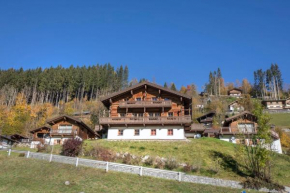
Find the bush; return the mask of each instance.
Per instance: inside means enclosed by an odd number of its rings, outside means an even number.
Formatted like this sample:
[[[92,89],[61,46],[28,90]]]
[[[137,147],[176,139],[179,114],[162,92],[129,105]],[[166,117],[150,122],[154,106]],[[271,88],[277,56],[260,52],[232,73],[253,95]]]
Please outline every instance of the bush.
[[[83,140],[82,142],[82,140],[78,138],[73,138],[75,139],[71,139],[65,140],[62,146],[62,150],[61,154],[65,156],[75,157],[79,155],[82,149]]]
[[[170,169],[168,170],[172,170],[178,168],[178,164],[175,158],[168,158],[165,162],[165,168]]]
[[[123,163],[126,164],[131,164],[132,160],[131,154],[126,154],[125,156],[124,154]]]
[[[109,151],[109,150],[102,147],[97,146],[92,148],[91,149],[84,152],[85,157],[86,156],[89,156],[99,160],[106,161],[115,161],[116,159],[116,158],[113,152]]]
[[[130,154],[126,154],[123,159],[123,163],[125,164],[134,165],[141,165],[142,160],[141,157],[135,156]]]
[[[21,153],[20,152],[19,157],[25,157],[25,153]]]
[[[144,161],[144,165],[147,166],[154,166],[155,159],[153,158],[155,157],[150,157]]]
[[[183,167],[183,171],[186,172],[191,172],[193,170],[193,166],[188,163],[185,163],[187,164]]]
[[[165,165],[164,161],[160,159],[156,159],[155,162],[155,167],[159,169],[164,169]]]
[[[37,152],[41,152],[50,153],[52,148],[50,148],[52,147],[46,144],[44,145],[42,144],[38,144],[37,147]]]
[[[270,180],[264,180],[264,181],[258,178],[247,178],[246,180],[242,182],[243,187],[247,189],[256,189],[258,190],[265,187],[266,188],[268,188],[270,190],[274,190],[281,191],[285,190],[285,187],[277,183],[275,183]]]

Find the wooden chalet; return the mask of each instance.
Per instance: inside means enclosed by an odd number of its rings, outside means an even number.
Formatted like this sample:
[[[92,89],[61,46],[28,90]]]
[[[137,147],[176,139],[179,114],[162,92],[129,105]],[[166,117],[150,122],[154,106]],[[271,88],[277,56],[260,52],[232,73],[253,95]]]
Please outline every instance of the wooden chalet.
[[[50,145],[57,144],[62,144],[64,140],[71,138],[75,138],[77,137],[83,139],[81,140],[90,139],[95,139],[98,135],[92,129],[79,119],[66,115],[62,115],[47,121],[47,124],[51,126],[48,127],[46,126],[38,128],[32,131],[29,132],[33,134],[33,141],[38,142],[52,144]]]
[[[196,119],[199,123],[204,125],[206,128],[210,128],[212,127],[213,119],[216,113],[215,111],[211,111],[211,112],[205,114],[201,116]]]
[[[19,134],[13,134],[15,135],[11,135],[10,138],[14,140],[19,142],[20,143],[29,143],[30,141],[29,137],[24,136]]]
[[[265,107],[266,109],[271,110],[281,110],[286,109],[286,110],[290,109],[290,98],[286,98],[288,99],[281,99],[277,100],[275,99],[271,99],[263,100],[262,103]]]
[[[239,103],[240,102],[236,100],[236,101],[231,102],[228,106],[228,112],[232,113],[239,112],[243,112],[244,111],[244,107]]]
[[[8,136],[0,135],[0,149],[6,148],[10,148],[13,144],[18,143],[19,143],[19,142],[13,139],[12,139]]]
[[[184,128],[191,126],[191,97],[150,82],[145,81],[135,85],[119,92],[117,92],[102,98],[102,102],[108,110],[99,120],[99,122],[102,128],[103,137],[110,139],[184,139]]]
[[[228,92],[228,96],[237,97],[241,97],[242,93],[242,90],[238,88],[232,88],[234,89],[230,89]]]

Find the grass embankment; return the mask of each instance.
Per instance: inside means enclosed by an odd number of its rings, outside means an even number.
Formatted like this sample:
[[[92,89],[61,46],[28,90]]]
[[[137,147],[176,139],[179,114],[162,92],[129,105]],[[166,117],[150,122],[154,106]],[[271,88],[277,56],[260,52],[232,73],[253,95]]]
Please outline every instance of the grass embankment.
[[[155,192],[185,192],[222,193],[226,192],[230,193],[241,192],[240,190],[227,188],[215,187],[213,186],[188,183],[160,179],[148,177],[141,177],[134,175],[122,173],[112,172],[107,173],[102,170],[83,167],[79,167],[77,168],[71,165],[49,162],[40,160],[28,159],[21,157],[17,157],[15,153],[10,157],[6,156],[6,152],[1,151],[0,154],[0,166],[1,170],[0,177],[0,192],[14,193],[15,192],[27,193],[40,192],[68,192],[73,193],[84,192],[88,193],[93,192]],[[64,185],[65,181],[70,181],[70,185]],[[256,192],[254,191],[246,191],[249,192]]]
[[[174,157],[180,163],[188,163],[201,168],[198,172],[192,172],[191,174],[225,179],[238,180],[242,181],[247,176],[247,172],[243,165],[243,160],[237,157],[236,149],[234,144],[222,141],[218,139],[210,138],[202,138],[200,139],[195,139],[188,142],[184,141],[143,141],[109,141],[105,140],[87,141],[86,142],[83,148],[88,149],[94,146],[102,146],[116,153],[123,153],[127,152],[134,155],[141,156],[149,155],[152,156],[157,156],[167,158]],[[290,156],[276,154],[273,157],[274,164],[272,170],[274,180],[284,185],[290,186]],[[217,171],[217,173],[210,172],[213,170]]]
[[[279,127],[285,127],[290,128],[290,113],[280,113],[276,114],[270,114],[271,118],[272,118],[270,122],[271,123]]]

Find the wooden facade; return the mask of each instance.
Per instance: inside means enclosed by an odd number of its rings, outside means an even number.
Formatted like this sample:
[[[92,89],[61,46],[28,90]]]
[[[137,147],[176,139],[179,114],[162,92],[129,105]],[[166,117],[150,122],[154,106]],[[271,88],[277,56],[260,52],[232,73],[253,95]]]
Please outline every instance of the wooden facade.
[[[64,140],[63,139],[73,138],[78,137],[82,139],[82,140],[89,139],[93,139],[98,135],[84,123],[80,120],[66,115],[63,115],[47,121],[47,123],[51,126],[47,127],[43,127],[36,129],[30,132],[33,134],[33,141],[39,141],[43,143],[44,143],[49,140],[54,142],[51,143],[56,144],[62,144]],[[52,139],[57,139],[55,140],[50,140]]]
[[[192,122],[191,115],[191,97],[158,85],[146,81],[112,94],[106,97],[101,100],[108,110],[107,113],[105,111],[102,117],[100,117],[99,122],[102,128],[101,132],[104,136],[104,132],[110,134],[109,129],[111,132],[111,138],[120,139],[119,134],[114,133],[114,129],[125,130],[123,138],[130,139],[173,139],[184,139],[184,134],[182,135],[184,128],[189,128]],[[147,135],[150,129],[155,129],[159,128],[157,132],[157,137]],[[165,130],[171,130],[175,128],[173,137],[165,136]],[[140,136],[131,136],[132,129],[135,129],[138,133],[140,129]],[[178,129],[182,128],[182,132]]]
[[[106,126],[113,125],[118,123],[122,125],[127,124],[155,124],[159,125],[164,124],[186,124],[189,126],[191,122],[190,109],[191,98],[187,96],[170,90],[148,82],[144,82],[134,87],[121,92],[101,100],[108,109],[109,112],[108,117],[100,117],[100,124]]]
[[[228,94],[229,96],[238,97],[240,97],[242,94],[242,90],[238,88],[234,88],[230,90],[229,89]]]
[[[266,108],[267,109],[271,110],[275,110],[290,109],[290,98],[286,99],[274,100],[263,100],[262,103]]]

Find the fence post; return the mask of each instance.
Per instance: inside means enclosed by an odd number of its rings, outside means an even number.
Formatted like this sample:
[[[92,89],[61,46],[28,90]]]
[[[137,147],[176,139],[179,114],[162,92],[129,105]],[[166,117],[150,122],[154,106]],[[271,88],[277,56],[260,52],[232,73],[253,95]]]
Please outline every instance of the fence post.
[[[140,170],[140,176],[144,175],[143,174],[143,167],[141,165]]]
[[[178,181],[181,182],[181,172],[178,172]]]
[[[27,154],[26,158],[29,158],[30,151],[28,151]]]
[[[12,155],[11,154],[11,149],[9,149],[8,152],[8,156]]]
[[[106,165],[106,172],[108,172],[109,168],[109,162],[107,162]]]
[[[49,162],[52,162],[53,154],[51,154],[50,157]]]
[[[79,158],[77,156],[76,163],[76,167],[78,167]]]

